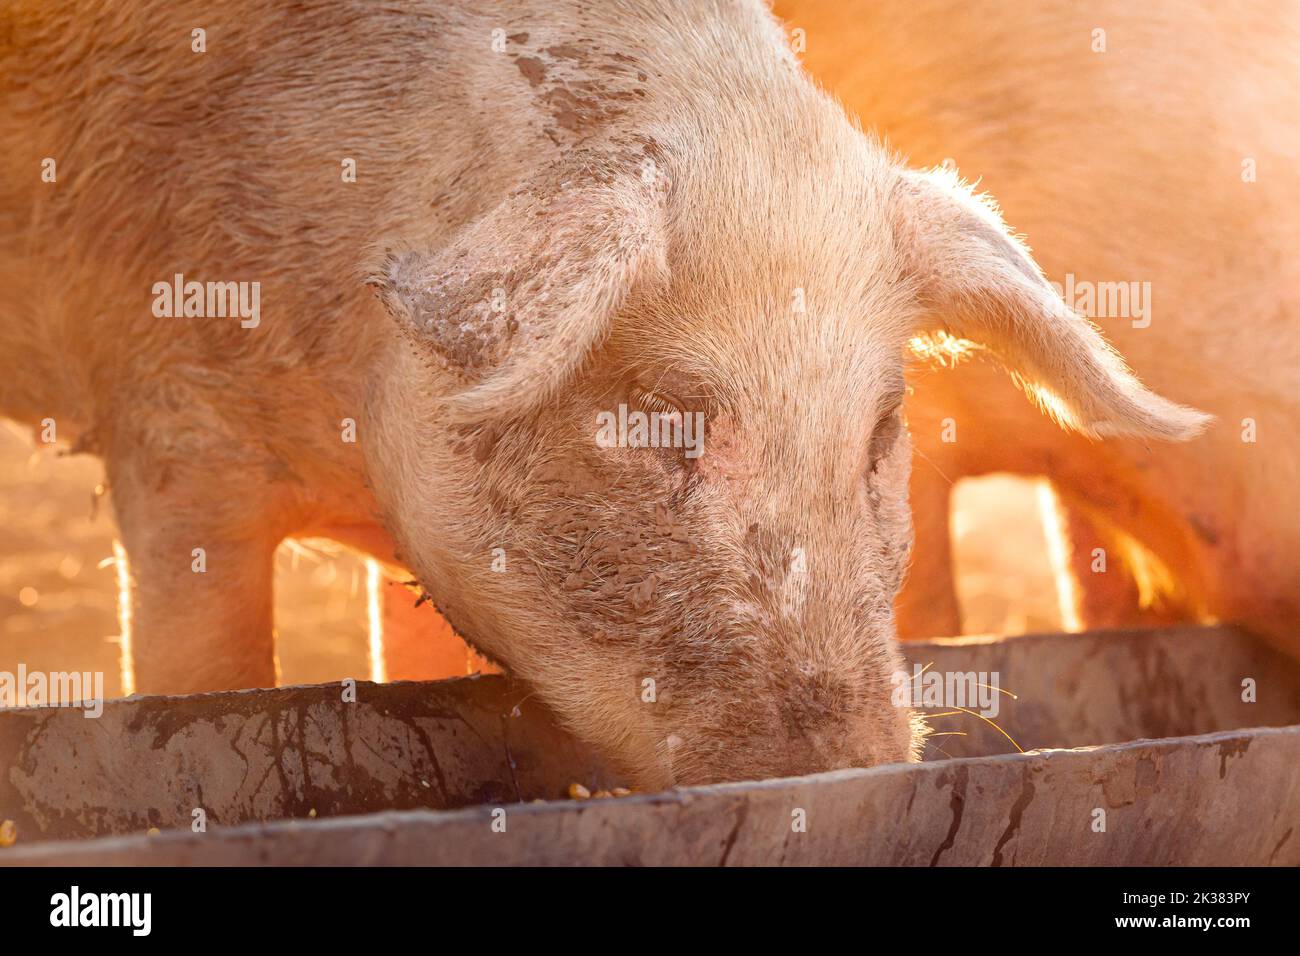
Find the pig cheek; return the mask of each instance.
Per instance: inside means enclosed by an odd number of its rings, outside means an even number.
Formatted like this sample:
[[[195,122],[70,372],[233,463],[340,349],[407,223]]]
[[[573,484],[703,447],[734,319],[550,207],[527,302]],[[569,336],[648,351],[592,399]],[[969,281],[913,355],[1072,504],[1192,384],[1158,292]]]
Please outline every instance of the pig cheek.
[[[918,760],[924,725],[914,711],[897,696],[898,687],[894,675],[907,673],[907,665],[901,653],[882,636],[877,639],[883,646],[880,651],[879,669],[866,689],[865,704],[854,746],[858,757],[855,765],[864,766]]]
[[[910,559],[913,540],[913,531],[908,495],[911,455],[910,443],[900,438],[892,452],[883,459],[871,480],[868,494],[877,535],[876,555],[877,571],[891,601],[901,586],[903,576]]]
[[[756,465],[747,455],[745,449],[732,428],[727,427],[725,423],[720,423],[709,431],[703,453],[694,465],[703,480],[726,484],[743,482],[755,476],[758,470]]]

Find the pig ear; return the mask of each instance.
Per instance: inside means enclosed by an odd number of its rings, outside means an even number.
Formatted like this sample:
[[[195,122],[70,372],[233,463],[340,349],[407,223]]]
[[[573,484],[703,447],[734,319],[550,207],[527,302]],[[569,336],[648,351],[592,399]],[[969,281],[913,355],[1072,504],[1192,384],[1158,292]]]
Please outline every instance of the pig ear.
[[[975,195],[952,174],[941,170],[925,172],[903,171],[896,189],[897,234],[905,270],[915,282],[924,313],[953,335],[985,347],[1002,361],[1025,392],[1059,423],[1091,437],[1124,435],[1180,441],[1195,436],[1212,420],[1210,416],[1160,397],[1144,387],[1090,323],[1065,304],[1021,243],[1009,233],[991,199]]]
[[[662,232],[663,177],[585,171],[565,176],[552,170],[538,176],[461,231],[450,244],[433,255],[415,250],[388,256],[380,272],[368,280],[405,333],[460,382],[460,388],[446,399],[446,411],[453,420],[467,422],[528,411],[554,391],[602,339],[611,320],[636,283],[665,272]]]

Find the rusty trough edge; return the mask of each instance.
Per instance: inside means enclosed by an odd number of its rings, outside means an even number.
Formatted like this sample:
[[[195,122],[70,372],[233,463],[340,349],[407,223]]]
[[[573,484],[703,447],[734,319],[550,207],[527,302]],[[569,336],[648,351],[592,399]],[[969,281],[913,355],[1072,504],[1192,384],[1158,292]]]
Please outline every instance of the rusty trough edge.
[[[695,787],[612,800],[475,807],[449,811],[395,811],[311,821],[281,821],[214,829],[203,835],[174,830],[154,837],[133,835],[15,847],[0,856],[4,865],[803,865],[1300,865],[1300,726],[1242,730],[1102,746],[838,771],[806,777]]]
[[[204,808],[208,825],[236,826],[250,821],[361,814],[376,808],[445,810],[464,806],[559,796],[573,779],[606,790],[622,782],[610,776],[597,755],[563,731],[545,708],[509,679],[493,675],[426,683],[356,684],[355,702],[343,704],[338,683],[174,697],[152,696],[106,702],[98,720],[87,720],[73,708],[18,709],[0,712],[0,819],[15,818],[22,843],[86,838],[189,826],[193,808]]]

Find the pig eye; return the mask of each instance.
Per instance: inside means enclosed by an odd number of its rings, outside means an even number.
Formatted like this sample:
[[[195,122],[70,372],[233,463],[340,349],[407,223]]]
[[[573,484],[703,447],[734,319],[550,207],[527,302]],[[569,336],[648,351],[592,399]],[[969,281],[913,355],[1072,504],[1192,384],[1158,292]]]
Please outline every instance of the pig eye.
[[[698,418],[687,413],[682,402],[668,392],[635,384],[628,391],[628,405],[630,409],[649,416],[648,442],[666,461],[673,461],[691,471],[702,447],[703,434],[698,429]]]
[[[870,474],[875,474],[881,462],[894,446],[902,431],[902,406],[896,406],[878,421],[870,441],[868,456],[868,466]]]
[[[640,410],[647,412],[657,412],[663,415],[683,414],[683,406],[676,398],[664,392],[651,390],[639,385],[633,385],[629,393],[629,403]]]

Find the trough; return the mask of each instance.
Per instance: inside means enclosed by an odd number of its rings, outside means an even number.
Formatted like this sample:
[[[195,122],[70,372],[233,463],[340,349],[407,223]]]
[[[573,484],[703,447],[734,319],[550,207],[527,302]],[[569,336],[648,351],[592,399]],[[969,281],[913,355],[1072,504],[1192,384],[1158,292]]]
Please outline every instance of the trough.
[[[1003,690],[996,725],[946,707],[921,763],[582,801],[566,799],[570,783],[605,791],[626,781],[561,729],[528,689],[497,675],[424,683],[329,685],[108,702],[96,720],[75,709],[0,710],[0,818],[15,821],[19,841],[0,853],[0,865],[505,864],[1299,865],[1300,849],[1300,665],[1235,629],[1218,627],[946,640],[907,645],[908,658],[927,674],[967,672],[993,676]]]

